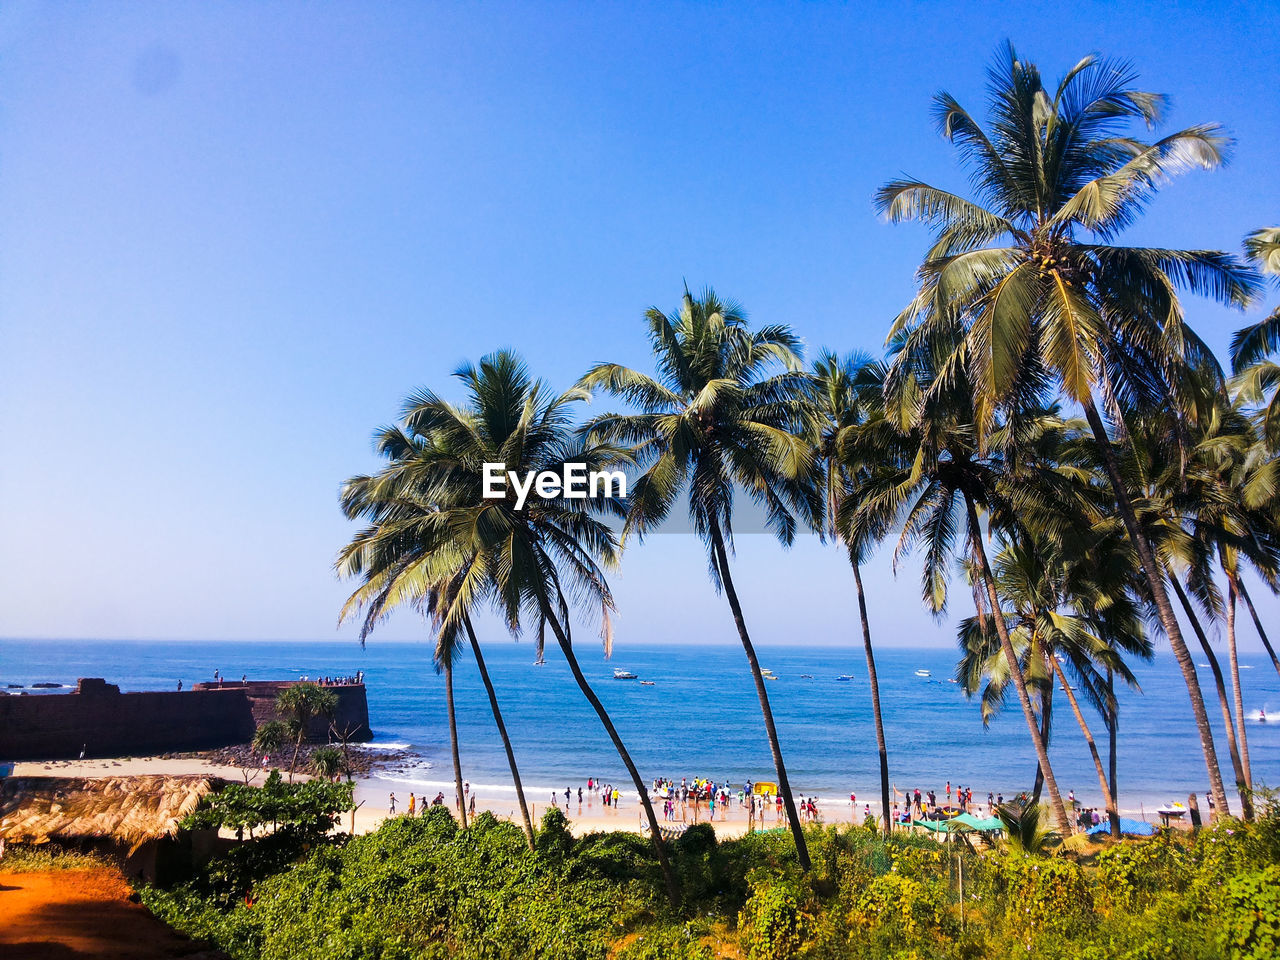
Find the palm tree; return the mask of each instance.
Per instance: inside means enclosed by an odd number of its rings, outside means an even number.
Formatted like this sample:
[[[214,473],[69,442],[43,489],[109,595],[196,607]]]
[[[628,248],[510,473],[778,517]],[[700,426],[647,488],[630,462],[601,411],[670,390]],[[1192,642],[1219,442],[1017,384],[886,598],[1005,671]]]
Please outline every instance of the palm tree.
[[[275,704],[277,712],[286,718],[286,723],[294,741],[294,750],[289,772],[289,783],[293,778],[302,742],[306,735],[306,728],[314,717],[331,717],[338,707],[338,699],[335,693],[311,682],[303,682],[290,685],[280,690],[276,697]]]
[[[997,528],[1014,524],[1020,515],[1039,510],[1036,502],[1051,479],[1042,471],[1031,470],[1037,479],[1029,483],[1016,478],[1004,452],[1013,455],[1037,431],[1037,417],[1025,417],[1026,409],[994,431],[984,451],[979,450],[968,383],[962,365],[943,376],[933,365],[939,353],[936,342],[927,349],[902,349],[894,359],[885,388],[890,415],[885,424],[897,423],[898,431],[879,432],[881,466],[862,487],[860,501],[849,522],[853,541],[899,524],[901,529],[894,555],[895,570],[899,559],[916,545],[923,546],[922,599],[940,617],[947,607],[947,573],[958,533],[963,529],[976,572],[974,598],[981,615],[992,619],[1061,831],[1069,836],[1072,826],[1050,765],[1046,745],[998,597],[995,577],[987,556],[985,540]],[[952,386],[947,393],[927,388],[944,380]],[[984,527],[978,509],[985,510],[990,521]]]
[[[251,746],[255,754],[266,756],[279,753],[292,738],[286,724],[279,720],[269,720],[257,726],[251,742]]]
[[[405,512],[417,514],[410,525],[423,546],[403,580],[403,589],[423,595],[446,581],[449,587],[437,591],[434,613],[442,631],[462,629],[472,638],[471,613],[485,603],[494,607],[514,634],[531,619],[541,642],[550,628],[581,692],[595,710],[631,778],[643,810],[671,901],[679,904],[678,887],[645,785],[612,721],[582,672],[572,643],[571,622],[574,609],[591,609],[599,614],[606,655],[611,652],[613,599],[604,571],[618,563],[619,543],[599,514],[611,508],[605,490],[583,498],[567,496],[532,497],[518,508],[515,495],[486,497],[485,465],[495,463],[520,476],[550,471],[562,475],[569,464],[593,473],[626,464],[626,452],[576,440],[571,408],[588,395],[580,389],[554,395],[544,382],[533,380],[523,362],[510,351],[499,351],[456,371],[469,394],[465,406],[457,407],[424,390],[408,400],[402,428],[385,431],[381,442],[394,464],[378,482],[377,498],[390,500],[407,482],[422,503]],[[421,456],[406,455],[414,447]]]
[[[342,752],[337,747],[325,746],[314,751],[309,758],[308,765],[314,775],[330,780],[335,780],[346,771],[346,766]]]
[[[1029,856],[1044,856],[1052,849],[1060,844],[1062,837],[1043,825],[1044,807],[1035,803],[1022,807],[1011,804],[1004,804],[996,808],[997,816],[1003,824],[1006,843],[1011,849]]]
[[[1234,335],[1231,348],[1234,385],[1241,400],[1257,407],[1262,441],[1259,447],[1267,459],[1257,464],[1250,486],[1262,490],[1264,499],[1274,500],[1277,490],[1276,472],[1280,467],[1272,455],[1280,446],[1280,365],[1268,358],[1280,347],[1280,306],[1263,319],[1240,330]],[[1245,239],[1246,258],[1280,285],[1280,226],[1256,230]],[[1238,578],[1234,585],[1236,591],[1245,602],[1256,630],[1279,675],[1280,662],[1242,578]],[[1258,498],[1256,494],[1245,498],[1256,506]]]
[[[846,538],[839,518],[849,516],[856,508],[858,479],[865,479],[872,464],[861,460],[860,432],[872,421],[883,421],[883,366],[863,356],[840,357],[826,351],[813,362],[811,388],[818,429],[815,455],[822,467],[821,479],[825,496],[825,533],[844,544],[853,574],[869,680],[873,718],[879,763],[881,800],[885,833],[893,829],[888,814],[891,805],[887,752],[875,659],[860,568],[879,537],[864,536],[856,541]]]
[[[1267,358],[1280,348],[1280,307],[1276,307],[1267,317],[1236,332],[1231,343],[1232,365],[1240,391],[1249,402],[1261,405],[1263,433],[1271,450],[1280,449],[1280,393],[1276,389],[1280,381],[1280,365]],[[1280,281],[1280,226],[1256,230],[1245,239],[1245,256],[1261,270]]]
[[[453,665],[463,627],[477,662],[512,775],[528,846],[534,848],[534,831],[513,749],[469,614],[446,627],[440,616],[440,592],[458,590],[458,572],[466,568],[469,555],[451,542],[438,507],[422,500],[409,464],[438,456],[442,452],[430,443],[415,442],[395,426],[381,433],[379,448],[393,462],[379,477],[354,477],[343,486],[342,503],[349,518],[365,516],[374,522],[358,533],[339,555],[337,566],[340,575],[364,579],[344,606],[339,622],[362,609],[365,614],[360,634],[362,647],[376,624],[401,604],[408,603],[432,615],[437,638],[432,660],[446,680],[446,702],[456,799],[463,825],[467,823],[453,692]],[[437,583],[427,578],[432,570],[443,570]]]
[[[764,511],[766,526],[786,545],[794,538],[798,512],[804,521],[816,526],[822,508],[813,475],[813,452],[805,440],[807,379],[801,370],[798,340],[785,325],[749,329],[742,308],[707,289],[697,299],[686,290],[679,309],[670,316],[653,307],[645,314],[657,369],[656,378],[615,363],[598,363],[581,378],[580,387],[602,390],[639,408],[636,414],[609,413],[591,419],[586,428],[592,441],[632,445],[643,472],[630,487],[623,535],[642,538],[666,519],[680,497],[686,496],[693,528],[707,546],[711,583],[726,596],[753,678],[778,781],[802,870],[810,869],[809,854],[795,804],[765,684],[730,569],[735,491],[742,491]]]
[[[1133,121],[1155,124],[1166,106],[1166,97],[1136,89],[1129,65],[1088,56],[1075,65],[1056,87],[1046,87],[1036,66],[1018,58],[1010,44],[990,69],[990,122],[985,130],[952,96],[942,93],[933,100],[940,131],[957,148],[970,169],[976,200],[911,179],[890,182],[879,191],[876,204],[892,221],[919,220],[935,228],[935,241],[919,269],[919,292],[895,323],[894,332],[962,324],[966,334],[957,348],[971,368],[980,445],[998,410],[1032,383],[1051,382],[1084,412],[1096,440],[1124,527],[1140,560],[1150,594],[1188,688],[1215,803],[1225,812],[1226,800],[1211,731],[1194,666],[1165,588],[1161,569],[1141,529],[1112,444],[1113,435],[1122,439],[1121,412],[1131,406],[1182,408],[1181,384],[1185,368],[1217,366],[1210,352],[1184,321],[1177,292],[1181,288],[1241,307],[1254,299],[1257,276],[1226,252],[1121,246],[1112,241],[1134,220],[1165,178],[1189,168],[1213,168],[1223,161],[1229,142],[1216,125],[1193,126],[1148,144],[1130,134]],[[1096,401],[1100,398],[1115,430],[1109,430]]]
[[[995,573],[1006,620],[1012,627],[1011,636],[1029,682],[1039,687],[1046,704],[1055,684],[1061,687],[1088,747],[1109,816],[1113,836],[1120,837],[1117,797],[1076,694],[1077,687],[1109,726],[1113,726],[1114,697],[1109,687],[1115,675],[1136,689],[1137,683],[1122,657],[1125,653],[1149,659],[1153,653],[1143,632],[1140,609],[1127,593],[1133,574],[1128,562],[1101,540],[1095,540],[1086,552],[1070,560],[1048,543],[1028,537],[1015,540],[995,557]],[[973,696],[981,686],[984,723],[1002,705],[1009,683],[1007,664],[986,618],[974,616],[963,621],[959,633],[962,656],[956,675],[966,693]],[[1047,724],[1041,731],[1048,738]]]

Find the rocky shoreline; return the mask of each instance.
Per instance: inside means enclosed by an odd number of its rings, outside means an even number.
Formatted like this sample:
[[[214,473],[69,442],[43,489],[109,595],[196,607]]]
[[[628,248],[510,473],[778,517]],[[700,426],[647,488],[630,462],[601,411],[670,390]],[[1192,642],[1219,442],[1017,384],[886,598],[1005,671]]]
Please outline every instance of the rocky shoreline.
[[[263,768],[262,755],[254,750],[251,744],[241,744],[202,751],[166,753],[159,757],[167,760],[198,759],[217,766],[240,768],[246,770],[259,770]],[[370,777],[375,770],[396,762],[402,761],[411,755],[408,750],[372,750],[357,744],[349,744],[346,750],[351,775],[357,777]],[[311,754],[316,750],[331,746],[343,751],[341,744],[313,744],[302,744],[297,761],[297,771],[306,772]],[[287,769],[293,761],[292,747],[271,756],[269,766]]]

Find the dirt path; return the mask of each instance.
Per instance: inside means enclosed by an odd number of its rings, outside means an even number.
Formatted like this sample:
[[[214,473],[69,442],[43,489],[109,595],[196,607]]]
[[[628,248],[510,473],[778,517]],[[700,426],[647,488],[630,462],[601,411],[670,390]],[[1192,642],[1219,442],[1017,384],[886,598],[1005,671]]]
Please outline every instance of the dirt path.
[[[225,956],[181,936],[148,912],[144,907],[129,900],[132,891],[119,872],[104,868],[24,873],[0,873],[0,956],[8,960],[74,960],[80,958],[131,960],[211,960]]]

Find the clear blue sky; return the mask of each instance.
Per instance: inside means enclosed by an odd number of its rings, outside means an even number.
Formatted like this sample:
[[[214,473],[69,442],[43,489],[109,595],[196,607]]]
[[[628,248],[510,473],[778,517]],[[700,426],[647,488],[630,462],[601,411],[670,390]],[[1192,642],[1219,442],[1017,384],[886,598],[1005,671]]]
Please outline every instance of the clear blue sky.
[[[374,465],[368,437],[417,386],[447,387],[454,366],[504,344],[519,347],[539,374],[566,386],[593,360],[647,363],[640,318],[648,305],[675,306],[684,279],[742,300],[756,321],[792,323],[812,347],[879,349],[889,319],[907,299],[925,233],[877,220],[870,201],[877,184],[905,172],[959,188],[964,178],[929,121],[929,97],[943,87],[980,110],[987,62],[1005,37],[1053,77],[1091,50],[1132,58],[1146,87],[1173,95],[1171,126],[1219,120],[1239,141],[1229,169],[1184,177],[1167,189],[1132,235],[1170,245],[1237,249],[1246,231],[1280,221],[1280,4],[1249,4],[488,4],[6,3],[0,18],[0,636],[331,638],[343,591],[330,566],[349,530],[335,503],[340,480]],[[845,640],[854,626],[848,574],[835,553],[808,542],[786,553],[761,536],[740,541],[738,576],[759,641]],[[730,638],[732,622],[707,583],[700,546],[673,535],[632,551],[618,580],[620,641]],[[883,563],[867,574],[874,628],[884,644],[952,643],[952,626],[934,624],[918,605],[915,563],[895,582]],[[1189,316],[1221,348],[1241,317],[1192,301]],[[385,627],[385,638],[420,636],[422,626],[406,616]],[[969,612],[960,588],[953,612]]]

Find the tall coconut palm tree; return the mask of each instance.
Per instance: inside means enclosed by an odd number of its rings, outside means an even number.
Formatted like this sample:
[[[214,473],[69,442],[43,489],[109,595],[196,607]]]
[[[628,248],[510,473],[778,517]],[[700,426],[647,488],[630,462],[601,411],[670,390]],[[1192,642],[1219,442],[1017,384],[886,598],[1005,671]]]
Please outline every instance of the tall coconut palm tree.
[[[918,270],[919,292],[895,322],[895,332],[962,323],[966,334],[958,349],[970,364],[980,445],[996,415],[1031,380],[1050,378],[1065,397],[1082,408],[1098,444],[1120,516],[1140,560],[1154,606],[1186,682],[1214,799],[1221,811],[1227,808],[1213,737],[1192,659],[1166,591],[1160,566],[1141,529],[1111,442],[1125,439],[1120,417],[1127,406],[1180,408],[1184,369],[1215,366],[1211,353],[1184,321],[1177,291],[1183,289],[1240,307],[1252,301],[1258,288],[1257,276],[1228,253],[1130,246],[1114,243],[1166,178],[1189,168],[1210,169],[1222,163],[1230,142],[1216,125],[1196,125],[1148,143],[1131,134],[1135,120],[1151,126],[1161,118],[1167,98],[1135,88],[1135,75],[1127,64],[1088,56],[1073,66],[1056,86],[1046,86],[1036,65],[1019,58],[1010,44],[989,70],[989,122],[984,129],[949,93],[934,98],[939,131],[957,148],[970,171],[974,200],[910,178],[891,182],[878,191],[877,206],[893,221],[920,220],[934,228],[935,240]]]
[[[735,493],[742,492],[763,511],[766,526],[784,545],[792,542],[799,521],[816,526],[822,505],[815,480],[813,451],[805,437],[809,409],[797,338],[786,326],[749,327],[742,309],[708,289],[696,298],[686,290],[678,310],[669,315],[654,307],[645,315],[657,370],[656,377],[613,363],[596,364],[580,379],[580,387],[606,392],[637,407],[638,413],[608,413],[588,421],[588,435],[593,441],[632,445],[642,472],[630,488],[623,534],[640,538],[666,520],[678,500],[684,496],[695,533],[706,543],[711,582],[727,599],[753,678],[776,774],[802,869],[809,870],[810,862],[765,684],[730,569]]]
[[[813,363],[811,388],[817,428],[815,442],[825,500],[824,533],[843,544],[852,570],[868,674],[874,728],[879,762],[881,804],[885,832],[893,830],[888,814],[891,808],[889,770],[878,678],[861,569],[870,552],[886,531],[878,531],[874,540],[866,530],[858,541],[844,536],[849,524],[841,525],[840,517],[849,518],[856,509],[858,480],[865,480],[875,462],[862,460],[862,451],[875,445],[858,443],[870,423],[883,421],[883,365],[864,356],[853,355],[844,357],[825,351]]]
[[[1139,606],[1128,594],[1134,572],[1116,550],[1108,550],[1105,541],[1094,541],[1086,555],[1079,555],[1071,561],[1049,543],[1022,536],[1004,548],[996,558],[995,567],[999,595],[1006,606],[1004,614],[1028,679],[1047,690],[1060,685],[1087,745],[1096,770],[1114,837],[1120,838],[1118,800],[1076,693],[1077,687],[1110,728],[1114,723],[1114,696],[1109,687],[1116,675],[1135,688],[1137,684],[1124,659],[1125,654],[1151,659],[1152,647],[1143,630]],[[966,693],[972,695],[981,689],[984,723],[1002,704],[1009,686],[1007,666],[992,628],[984,617],[971,617],[962,622],[959,633],[962,655],[956,675]]]
[[[465,828],[467,820],[458,738],[453,683],[453,668],[462,628],[457,624],[444,625],[438,613],[441,592],[450,588],[448,573],[435,583],[423,577],[423,566],[432,561],[437,568],[456,569],[464,562],[455,545],[442,537],[436,508],[418,498],[411,474],[395,468],[392,488],[368,477],[351,478],[343,488],[342,502],[350,519],[363,515],[375,522],[357,533],[340,554],[336,565],[341,576],[362,578],[362,584],[351,594],[340,615],[339,622],[359,613],[364,614],[359,636],[362,648],[377,623],[405,604],[432,616],[435,636],[433,659],[437,672],[444,674],[447,721],[459,819]],[[524,803],[521,782],[494,697],[490,703],[508,754],[530,848],[534,842],[532,823]],[[403,459],[424,455],[424,449],[395,443],[388,446],[398,451],[396,468],[403,467]]]
[[[582,672],[572,641],[572,615],[587,608],[599,614],[606,655],[611,652],[613,599],[604,571],[618,562],[620,545],[601,514],[612,508],[606,490],[581,499],[563,494],[531,497],[521,505],[510,488],[503,496],[486,496],[486,464],[497,464],[520,477],[550,472],[563,476],[567,467],[603,472],[630,462],[625,451],[599,444],[587,445],[574,436],[573,406],[588,397],[581,389],[555,395],[544,382],[535,380],[517,355],[500,350],[456,371],[468,394],[466,404],[456,407],[429,390],[408,399],[402,428],[385,432],[381,441],[395,467],[382,479],[388,499],[407,481],[430,510],[418,518],[419,535],[427,545],[404,588],[423,594],[442,582],[433,610],[442,630],[462,629],[472,636],[471,613],[482,605],[492,606],[514,634],[531,621],[541,642],[547,628],[552,632],[581,692],[596,712],[634,784],[672,903],[679,902],[679,889],[647,790],[612,720]],[[423,456],[407,456],[408,447],[419,447]]]
[[[998,427],[984,451],[979,450],[969,391],[962,366],[945,374],[952,389],[945,393],[928,389],[943,378],[933,363],[943,351],[931,349],[901,352],[894,361],[896,375],[885,384],[893,418],[908,426],[895,437],[884,433],[883,465],[861,489],[861,500],[851,519],[851,536],[899,524],[901,531],[894,554],[895,569],[900,557],[917,545],[923,548],[922,597],[939,617],[946,610],[948,572],[958,534],[963,531],[976,572],[974,596],[980,615],[991,617],[1018,698],[1059,827],[1065,836],[1071,833],[1071,823],[1050,764],[1045,741],[997,593],[996,579],[986,552],[986,539],[996,527],[1013,523],[1020,513],[1036,509],[1039,486],[1015,480],[1012,463],[1004,454],[1013,454],[1024,440],[1023,433],[1035,430],[1033,418],[1025,423],[1020,416]],[[988,523],[983,523],[979,510],[987,514]]]

